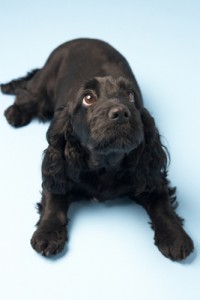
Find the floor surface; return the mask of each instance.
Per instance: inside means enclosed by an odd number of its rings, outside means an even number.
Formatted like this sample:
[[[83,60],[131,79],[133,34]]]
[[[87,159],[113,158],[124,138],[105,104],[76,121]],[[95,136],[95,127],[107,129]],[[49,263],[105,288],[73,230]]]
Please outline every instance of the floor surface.
[[[4,83],[16,77],[24,76],[27,71],[42,66],[52,50],[60,44],[71,39],[81,37],[93,37],[107,41],[119,50],[128,60],[135,74],[142,91],[145,104],[155,118],[160,131],[171,154],[170,179],[178,188],[178,198],[179,202],[178,213],[185,218],[185,228],[195,242],[195,251],[189,258],[180,263],[173,262],[162,256],[153,243],[153,232],[148,224],[149,220],[143,209],[127,201],[117,201],[107,204],[92,204],[84,203],[72,206],[70,214],[70,240],[65,252],[58,257],[49,259],[42,257],[34,252],[29,242],[38,218],[34,204],[40,200],[41,182],[40,169],[43,151],[47,145],[45,135],[48,125],[32,122],[29,126],[19,129],[14,129],[8,125],[3,115],[4,110],[13,102],[14,98],[0,94],[0,203],[1,207],[0,228],[1,243],[0,258],[0,298],[4,300],[50,300],[57,299],[80,300],[172,300],[199,300],[200,256],[199,250],[200,244],[200,186],[199,181],[200,159],[200,55],[200,2],[193,0],[188,1],[174,0],[162,1],[158,0],[102,1],[87,0],[27,1],[22,0],[14,1],[9,0],[1,2],[0,17],[1,45],[0,50],[0,82]]]

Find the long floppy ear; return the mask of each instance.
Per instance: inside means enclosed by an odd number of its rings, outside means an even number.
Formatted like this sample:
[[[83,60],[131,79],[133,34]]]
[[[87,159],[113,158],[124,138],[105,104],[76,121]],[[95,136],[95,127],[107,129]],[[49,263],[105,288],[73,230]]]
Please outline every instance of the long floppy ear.
[[[145,145],[146,149],[144,150],[150,154],[151,160],[155,166],[159,171],[166,171],[168,163],[169,155],[167,148],[163,145],[161,141],[161,137],[155,123],[154,119],[147,110],[143,108],[141,115],[144,126]]]
[[[72,180],[75,180],[79,175],[80,169],[80,158],[81,154],[79,142],[77,140],[73,135],[73,131],[71,123],[71,118],[66,108],[64,108],[61,112],[59,111],[52,122],[47,132],[47,140],[49,144],[48,148],[45,150],[44,157],[42,165],[43,185],[49,192],[56,194],[66,194],[71,188],[72,184]]]
[[[141,112],[141,116],[143,124],[144,132],[144,143],[142,149],[139,154],[138,165],[137,179],[138,183],[138,189],[137,194],[140,194],[144,192],[150,192],[154,190],[154,189],[158,190],[162,190],[163,183],[166,183],[168,159],[169,155],[166,147],[162,144],[160,135],[157,129],[153,118],[147,110],[144,107]]]

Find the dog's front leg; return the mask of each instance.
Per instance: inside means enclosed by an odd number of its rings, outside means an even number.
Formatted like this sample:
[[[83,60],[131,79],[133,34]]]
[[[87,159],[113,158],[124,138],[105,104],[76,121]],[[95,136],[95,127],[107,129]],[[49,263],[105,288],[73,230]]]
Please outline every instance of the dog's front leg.
[[[139,201],[146,210],[150,217],[155,234],[155,243],[163,255],[175,261],[181,260],[185,258],[192,252],[194,247],[191,239],[188,235],[184,230],[182,226],[183,220],[175,213],[169,193],[165,192],[161,193],[155,192],[143,198]]]
[[[67,213],[69,206],[69,200],[65,194],[65,196],[52,194],[46,191],[43,191],[42,199],[41,204],[38,204],[39,208],[40,215],[40,219],[37,224],[38,228],[34,233],[31,240],[31,244],[34,249],[39,253],[45,256],[56,254],[63,250],[68,237],[67,234]]]

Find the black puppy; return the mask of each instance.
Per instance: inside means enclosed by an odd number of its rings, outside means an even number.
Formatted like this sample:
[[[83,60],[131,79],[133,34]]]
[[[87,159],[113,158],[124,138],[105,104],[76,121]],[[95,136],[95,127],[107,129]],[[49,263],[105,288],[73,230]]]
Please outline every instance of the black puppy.
[[[193,250],[193,243],[182,227],[182,219],[174,212],[175,194],[175,189],[170,188],[167,178],[167,150],[162,144],[154,120],[144,106],[139,88],[128,63],[123,56],[109,45],[99,40],[87,39],[79,39],[65,43],[53,51],[43,68],[35,70],[23,78],[11,81],[10,83],[1,85],[1,89],[3,93],[16,95],[15,103],[4,112],[9,123],[16,127],[27,125],[35,116],[41,120],[53,119],[47,134],[49,146],[45,152],[42,168],[43,182],[42,202],[39,204],[40,218],[37,229],[33,235],[31,242],[34,249],[46,256],[57,253],[63,250],[67,237],[67,212],[71,203],[86,197],[90,199],[94,197],[100,201],[127,195],[145,208],[150,217],[155,234],[155,243],[163,255],[174,260],[181,260],[187,257]]]

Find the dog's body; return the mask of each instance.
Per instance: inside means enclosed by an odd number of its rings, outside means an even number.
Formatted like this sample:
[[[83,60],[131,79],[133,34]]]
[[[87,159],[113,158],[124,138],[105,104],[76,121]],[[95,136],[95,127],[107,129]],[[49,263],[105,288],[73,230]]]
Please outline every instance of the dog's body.
[[[152,226],[155,231],[155,243],[163,254],[173,260],[180,260],[188,256],[193,250],[193,243],[182,227],[182,221],[176,214],[173,208],[175,189],[170,188],[167,178],[167,160],[166,149],[162,146],[159,134],[153,119],[144,107],[140,91],[131,69],[123,56],[109,45],[101,41],[89,39],[78,39],[64,44],[57,48],[51,55],[42,69],[35,70],[24,77],[1,86],[2,92],[17,95],[14,105],[6,110],[5,114],[9,123],[16,127],[28,124],[32,118],[37,117],[42,120],[53,118],[47,136],[49,146],[45,152],[42,168],[43,182],[43,192],[42,201],[39,207],[41,215],[37,229],[32,238],[31,242],[34,249],[44,255],[56,254],[63,249],[67,238],[67,233],[66,229],[68,208],[72,202],[85,197],[89,199],[96,198],[100,201],[127,195],[145,208],[151,218]]]

